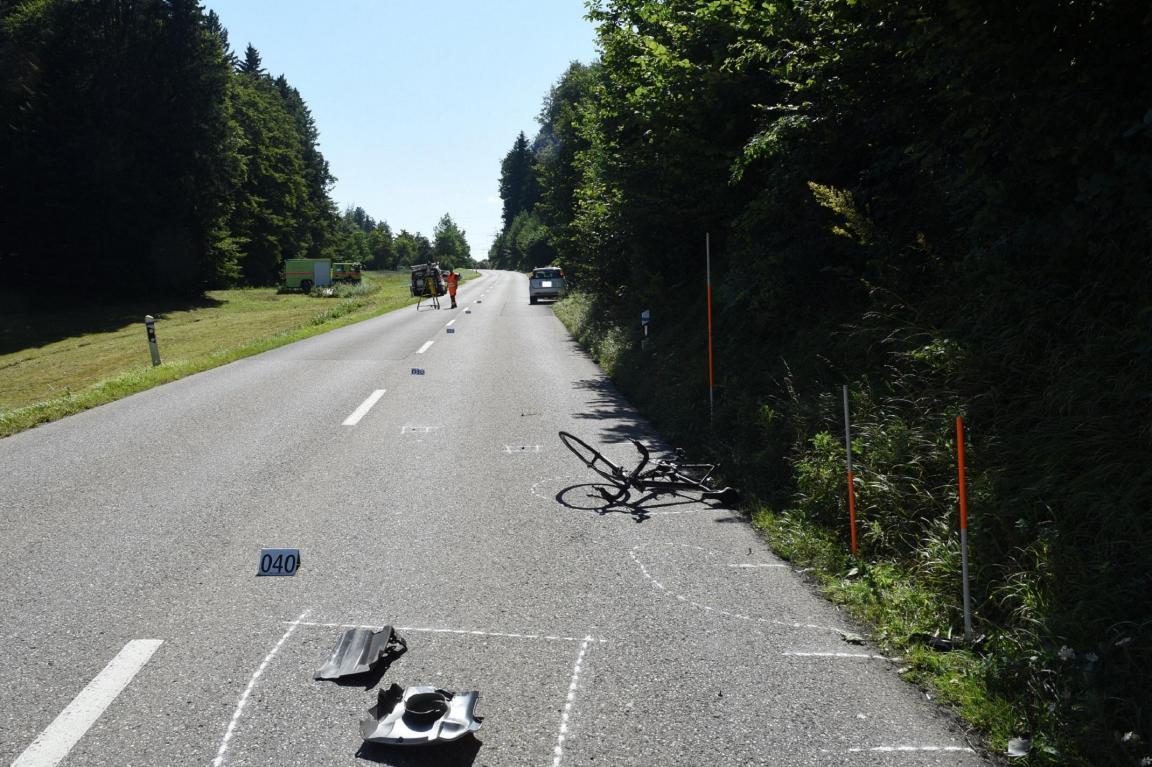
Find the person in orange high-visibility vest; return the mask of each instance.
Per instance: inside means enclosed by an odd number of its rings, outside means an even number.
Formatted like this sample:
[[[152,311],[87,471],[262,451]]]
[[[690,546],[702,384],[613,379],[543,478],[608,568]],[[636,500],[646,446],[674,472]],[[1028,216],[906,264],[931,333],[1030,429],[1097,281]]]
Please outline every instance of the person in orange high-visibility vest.
[[[445,278],[449,295],[451,299],[451,308],[457,308],[456,297],[459,279],[459,275],[455,273],[453,268],[450,268],[448,273]]]

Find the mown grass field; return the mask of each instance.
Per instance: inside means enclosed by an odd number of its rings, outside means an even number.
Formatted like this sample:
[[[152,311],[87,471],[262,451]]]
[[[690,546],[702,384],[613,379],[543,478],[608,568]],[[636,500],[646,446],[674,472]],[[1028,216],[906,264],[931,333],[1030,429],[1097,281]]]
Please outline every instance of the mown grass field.
[[[210,291],[199,301],[150,305],[143,303],[0,313],[0,437],[198,372],[412,304],[407,272],[367,272],[362,286],[341,287],[333,297],[319,297],[260,288]],[[143,319],[146,314],[154,315],[162,366],[152,368]],[[479,276],[477,272],[463,272],[465,280]]]

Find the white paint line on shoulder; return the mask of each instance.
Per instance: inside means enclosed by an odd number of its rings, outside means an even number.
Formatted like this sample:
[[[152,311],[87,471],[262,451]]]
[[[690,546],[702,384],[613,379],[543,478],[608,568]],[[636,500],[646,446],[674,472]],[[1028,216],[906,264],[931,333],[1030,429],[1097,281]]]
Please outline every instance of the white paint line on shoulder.
[[[864,653],[824,652],[798,652],[786,651],[781,653],[782,656],[812,658],[858,659],[863,659],[892,660],[886,656]]]
[[[79,740],[126,687],[162,644],[164,640],[133,640],[128,642],[108,664],[28,747],[13,763],[11,767],[51,767],[63,760]]]
[[[839,752],[821,748],[821,753],[910,753],[933,752],[952,752],[975,753],[972,748],[965,746],[913,746],[904,745],[900,746],[881,746],[866,748],[849,748]]]
[[[774,563],[731,563],[727,566],[734,568],[787,568],[789,565]]]
[[[354,426],[364,417],[386,392],[386,390],[376,390],[362,403],[353,412],[343,423],[344,426]]]
[[[554,751],[554,758],[551,767],[559,767],[562,759],[564,742],[568,734],[570,716],[573,705],[582,667],[589,645],[592,640],[592,637],[585,637],[578,653],[570,683],[561,719],[560,726]]]
[[[235,710],[219,748],[217,756],[212,763],[212,767],[221,767],[224,763],[229,743],[233,736],[249,697],[258,680],[284,643],[301,623],[303,619],[309,614],[310,610],[305,610],[291,623],[286,631],[253,674],[247,686],[239,698]]]
[[[422,345],[416,352],[418,354],[423,354],[434,344],[434,340],[429,340]]]

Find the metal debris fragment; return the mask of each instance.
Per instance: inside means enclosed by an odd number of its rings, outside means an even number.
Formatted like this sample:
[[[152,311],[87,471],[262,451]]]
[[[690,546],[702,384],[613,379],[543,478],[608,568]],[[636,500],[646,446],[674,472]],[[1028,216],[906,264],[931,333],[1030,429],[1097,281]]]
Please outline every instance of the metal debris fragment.
[[[388,689],[379,691],[377,705],[368,711],[369,717],[360,722],[362,738],[368,742],[392,745],[424,745],[436,742],[454,741],[479,729],[482,720],[474,714],[479,695],[478,691],[455,693],[429,686],[418,686],[403,688],[393,683]]]
[[[314,675],[315,680],[331,680],[365,673],[387,656],[398,656],[406,650],[406,641],[395,633],[391,626],[385,626],[377,631],[367,628],[353,628],[345,630],[338,639],[330,659]]]

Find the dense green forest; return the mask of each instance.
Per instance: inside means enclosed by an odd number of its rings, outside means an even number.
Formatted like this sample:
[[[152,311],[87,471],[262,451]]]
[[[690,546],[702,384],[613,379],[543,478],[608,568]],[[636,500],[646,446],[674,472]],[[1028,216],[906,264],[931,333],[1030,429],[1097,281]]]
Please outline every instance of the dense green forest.
[[[403,231],[398,235],[356,207],[339,214],[329,194],[335,180],[318,146],[319,130],[301,94],[284,77],[267,74],[257,49],[249,43],[242,57],[233,54],[221,19],[194,0],[0,0],[0,249],[5,291],[97,296],[114,291],[118,298],[162,294],[196,295],[211,287],[275,284],[286,257],[355,258],[374,268],[396,268],[433,254],[462,267],[473,263],[462,231],[446,213],[432,240]]]
[[[968,421],[974,603],[977,634],[986,636],[973,657],[989,696],[1004,703],[1005,732],[1036,734],[1033,764],[1148,765],[1152,759],[1152,539],[1146,519],[1152,481],[1152,18],[1147,3],[1092,0],[778,0],[599,0],[590,4],[602,54],[596,63],[571,65],[546,97],[535,139],[520,134],[500,167],[505,226],[488,255],[493,265],[521,269],[557,261],[579,288],[580,331],[626,392],[646,404],[665,434],[725,461],[728,472],[769,507],[776,529],[826,535],[847,550],[840,386],[849,385],[854,414],[862,557],[835,563],[843,580],[894,573],[924,596],[905,618],[922,633],[961,631],[954,416]],[[709,418],[705,311],[705,236],[710,236],[715,308],[716,410]],[[641,346],[638,316],[651,310],[652,340]]]

